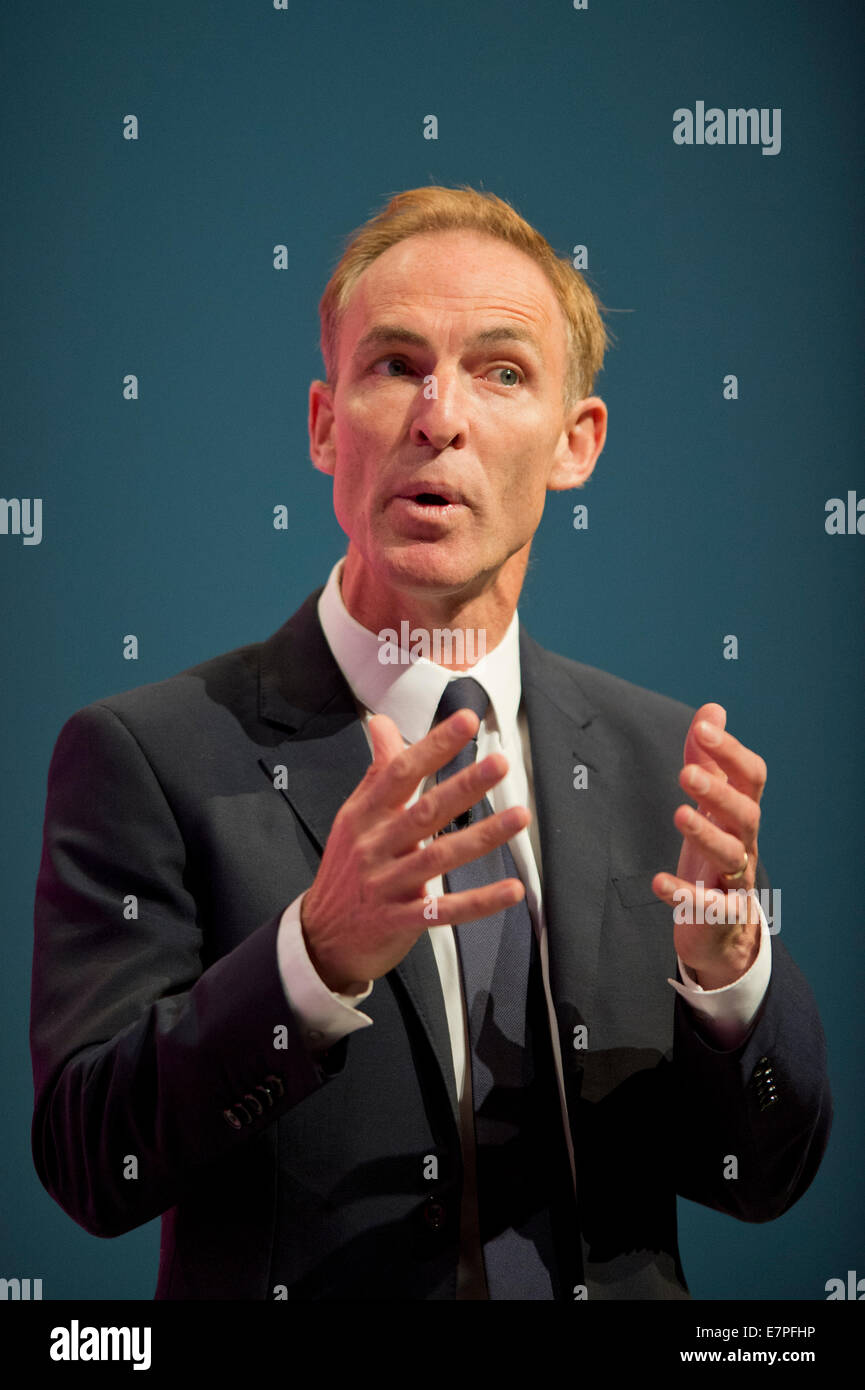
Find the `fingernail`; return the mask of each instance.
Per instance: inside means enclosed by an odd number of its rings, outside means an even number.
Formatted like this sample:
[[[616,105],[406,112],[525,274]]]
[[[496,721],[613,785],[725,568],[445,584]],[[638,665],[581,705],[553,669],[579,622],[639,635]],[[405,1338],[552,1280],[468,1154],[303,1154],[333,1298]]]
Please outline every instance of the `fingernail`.
[[[689,786],[696,792],[701,794],[706,792],[710,785],[709,776],[701,769],[695,768],[688,771],[686,780]]]
[[[703,741],[712,745],[716,745],[721,742],[722,731],[707,721],[700,721],[698,728],[699,735]]]

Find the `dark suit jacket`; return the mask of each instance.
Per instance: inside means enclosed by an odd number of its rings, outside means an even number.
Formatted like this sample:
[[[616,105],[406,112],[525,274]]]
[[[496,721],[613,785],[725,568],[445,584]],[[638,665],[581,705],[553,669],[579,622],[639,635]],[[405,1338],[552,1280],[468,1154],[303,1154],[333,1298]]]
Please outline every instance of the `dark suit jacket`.
[[[312,882],[335,812],[359,781],[371,757],[352,696],[326,644],[316,613],[317,592],[269,640],[232,651],[166,680],[97,702],[73,715],[60,732],[49,772],[44,847],[37,890],[31,1039],[35,1074],[34,1157],[41,1180],[60,1205],[90,1233],[113,1237],[163,1214],[158,1299],[450,1299],[455,1296],[462,1173],[455,1089],[444,1003],[432,949],[426,934],[362,1005],[375,1022],[323,1054],[311,1053],[285,996],[276,961],[276,933],[282,909]],[[832,1118],[823,1033],[809,986],[776,936],[770,989],[746,1043],[729,1053],[712,1046],[666,979],[675,972],[671,911],[652,896],[650,878],[660,868],[675,869],[681,840],[671,821],[690,710],[681,704],[543,650],[520,629],[522,683],[531,739],[551,973],[578,1173],[581,1278],[591,1299],[688,1297],[676,1238],[676,1192],[751,1222],[772,1219],[791,1206],[813,1180]],[[573,788],[575,765],[588,767],[588,788]],[[587,1048],[574,1047],[576,1026],[588,1027]],[[724,1178],[728,1154],[738,1159],[738,1178]]]

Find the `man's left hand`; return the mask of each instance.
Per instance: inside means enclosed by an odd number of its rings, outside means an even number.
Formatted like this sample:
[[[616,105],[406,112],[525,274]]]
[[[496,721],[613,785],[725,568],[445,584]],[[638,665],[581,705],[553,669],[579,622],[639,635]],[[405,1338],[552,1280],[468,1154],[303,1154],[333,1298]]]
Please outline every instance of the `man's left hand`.
[[[753,964],[759,947],[760,918],[753,890],[758,856],[759,804],[768,774],[764,760],[725,731],[726,712],[719,704],[705,704],[696,711],[685,741],[684,764],[678,779],[683,790],[697,801],[697,810],[684,804],[676,809],[673,822],[684,838],[676,875],[657,873],[651,885],[657,896],[674,908],[674,940],[677,953],[702,988],[715,989],[735,981]]]

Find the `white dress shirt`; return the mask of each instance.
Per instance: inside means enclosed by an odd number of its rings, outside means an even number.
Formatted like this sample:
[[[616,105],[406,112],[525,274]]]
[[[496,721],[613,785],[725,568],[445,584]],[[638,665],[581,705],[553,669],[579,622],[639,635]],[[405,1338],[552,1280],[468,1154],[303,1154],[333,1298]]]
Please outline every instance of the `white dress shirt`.
[[[574,1160],[566,1108],[559,1042],[549,985],[548,946],[540,872],[541,860],[526,713],[522,708],[517,611],[500,643],[466,671],[455,672],[422,658],[399,664],[381,664],[379,638],[351,617],[342,600],[340,582],[343,559],[337,561],[318,602],[318,614],[330,649],[355,697],[365,730],[371,714],[386,714],[394,721],[407,746],[428,734],[446,683],[454,677],[470,675],[482,684],[491,701],[478,733],[477,759],[502,751],[509,762],[508,774],[486,795],[495,813],[520,804],[532,811],[531,824],[507,842],[526,890],[526,902],[538,937],[566,1142],[573,1172]],[[474,1132],[471,1087],[470,1048],[454,928],[432,926],[429,933],[443,989],[459,1106],[464,1172],[464,1189],[458,1298],[486,1297],[483,1264],[478,1236],[474,1175]],[[326,1049],[355,1029],[372,1026],[372,1020],[357,1007],[371,994],[374,982],[358,983],[355,993],[335,994],[323,983],[310,962],[300,926],[301,894],[283,913],[277,935],[277,960],[286,995],[313,1050]],[[723,1050],[735,1047],[744,1037],[768,987],[771,967],[770,933],[761,910],[761,936],[757,957],[747,972],[735,982],[716,990],[702,990],[679,959],[681,982],[668,981],[699,1014],[703,1028]],[[427,883],[426,893],[437,897],[445,893],[441,876]],[[411,804],[436,780],[433,776],[417,788],[407,804]]]

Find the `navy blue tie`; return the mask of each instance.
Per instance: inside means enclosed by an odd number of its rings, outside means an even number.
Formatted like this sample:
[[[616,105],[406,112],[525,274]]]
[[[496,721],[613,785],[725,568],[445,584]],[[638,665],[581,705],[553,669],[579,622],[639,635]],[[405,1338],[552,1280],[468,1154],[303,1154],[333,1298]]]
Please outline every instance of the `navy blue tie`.
[[[555,1074],[538,946],[525,898],[500,913],[455,927],[469,1026],[477,1163],[478,1215],[490,1299],[548,1300],[566,1296],[574,1201]],[[444,877],[446,891],[459,892],[511,877],[520,878],[507,843],[481,858],[450,870]],[[433,722],[439,722],[459,709],[470,708],[483,720],[490,698],[474,678],[462,677],[448,682]],[[475,762],[478,744],[473,739],[436,775],[439,783]],[[486,798],[447,826],[449,832],[493,813]]]

